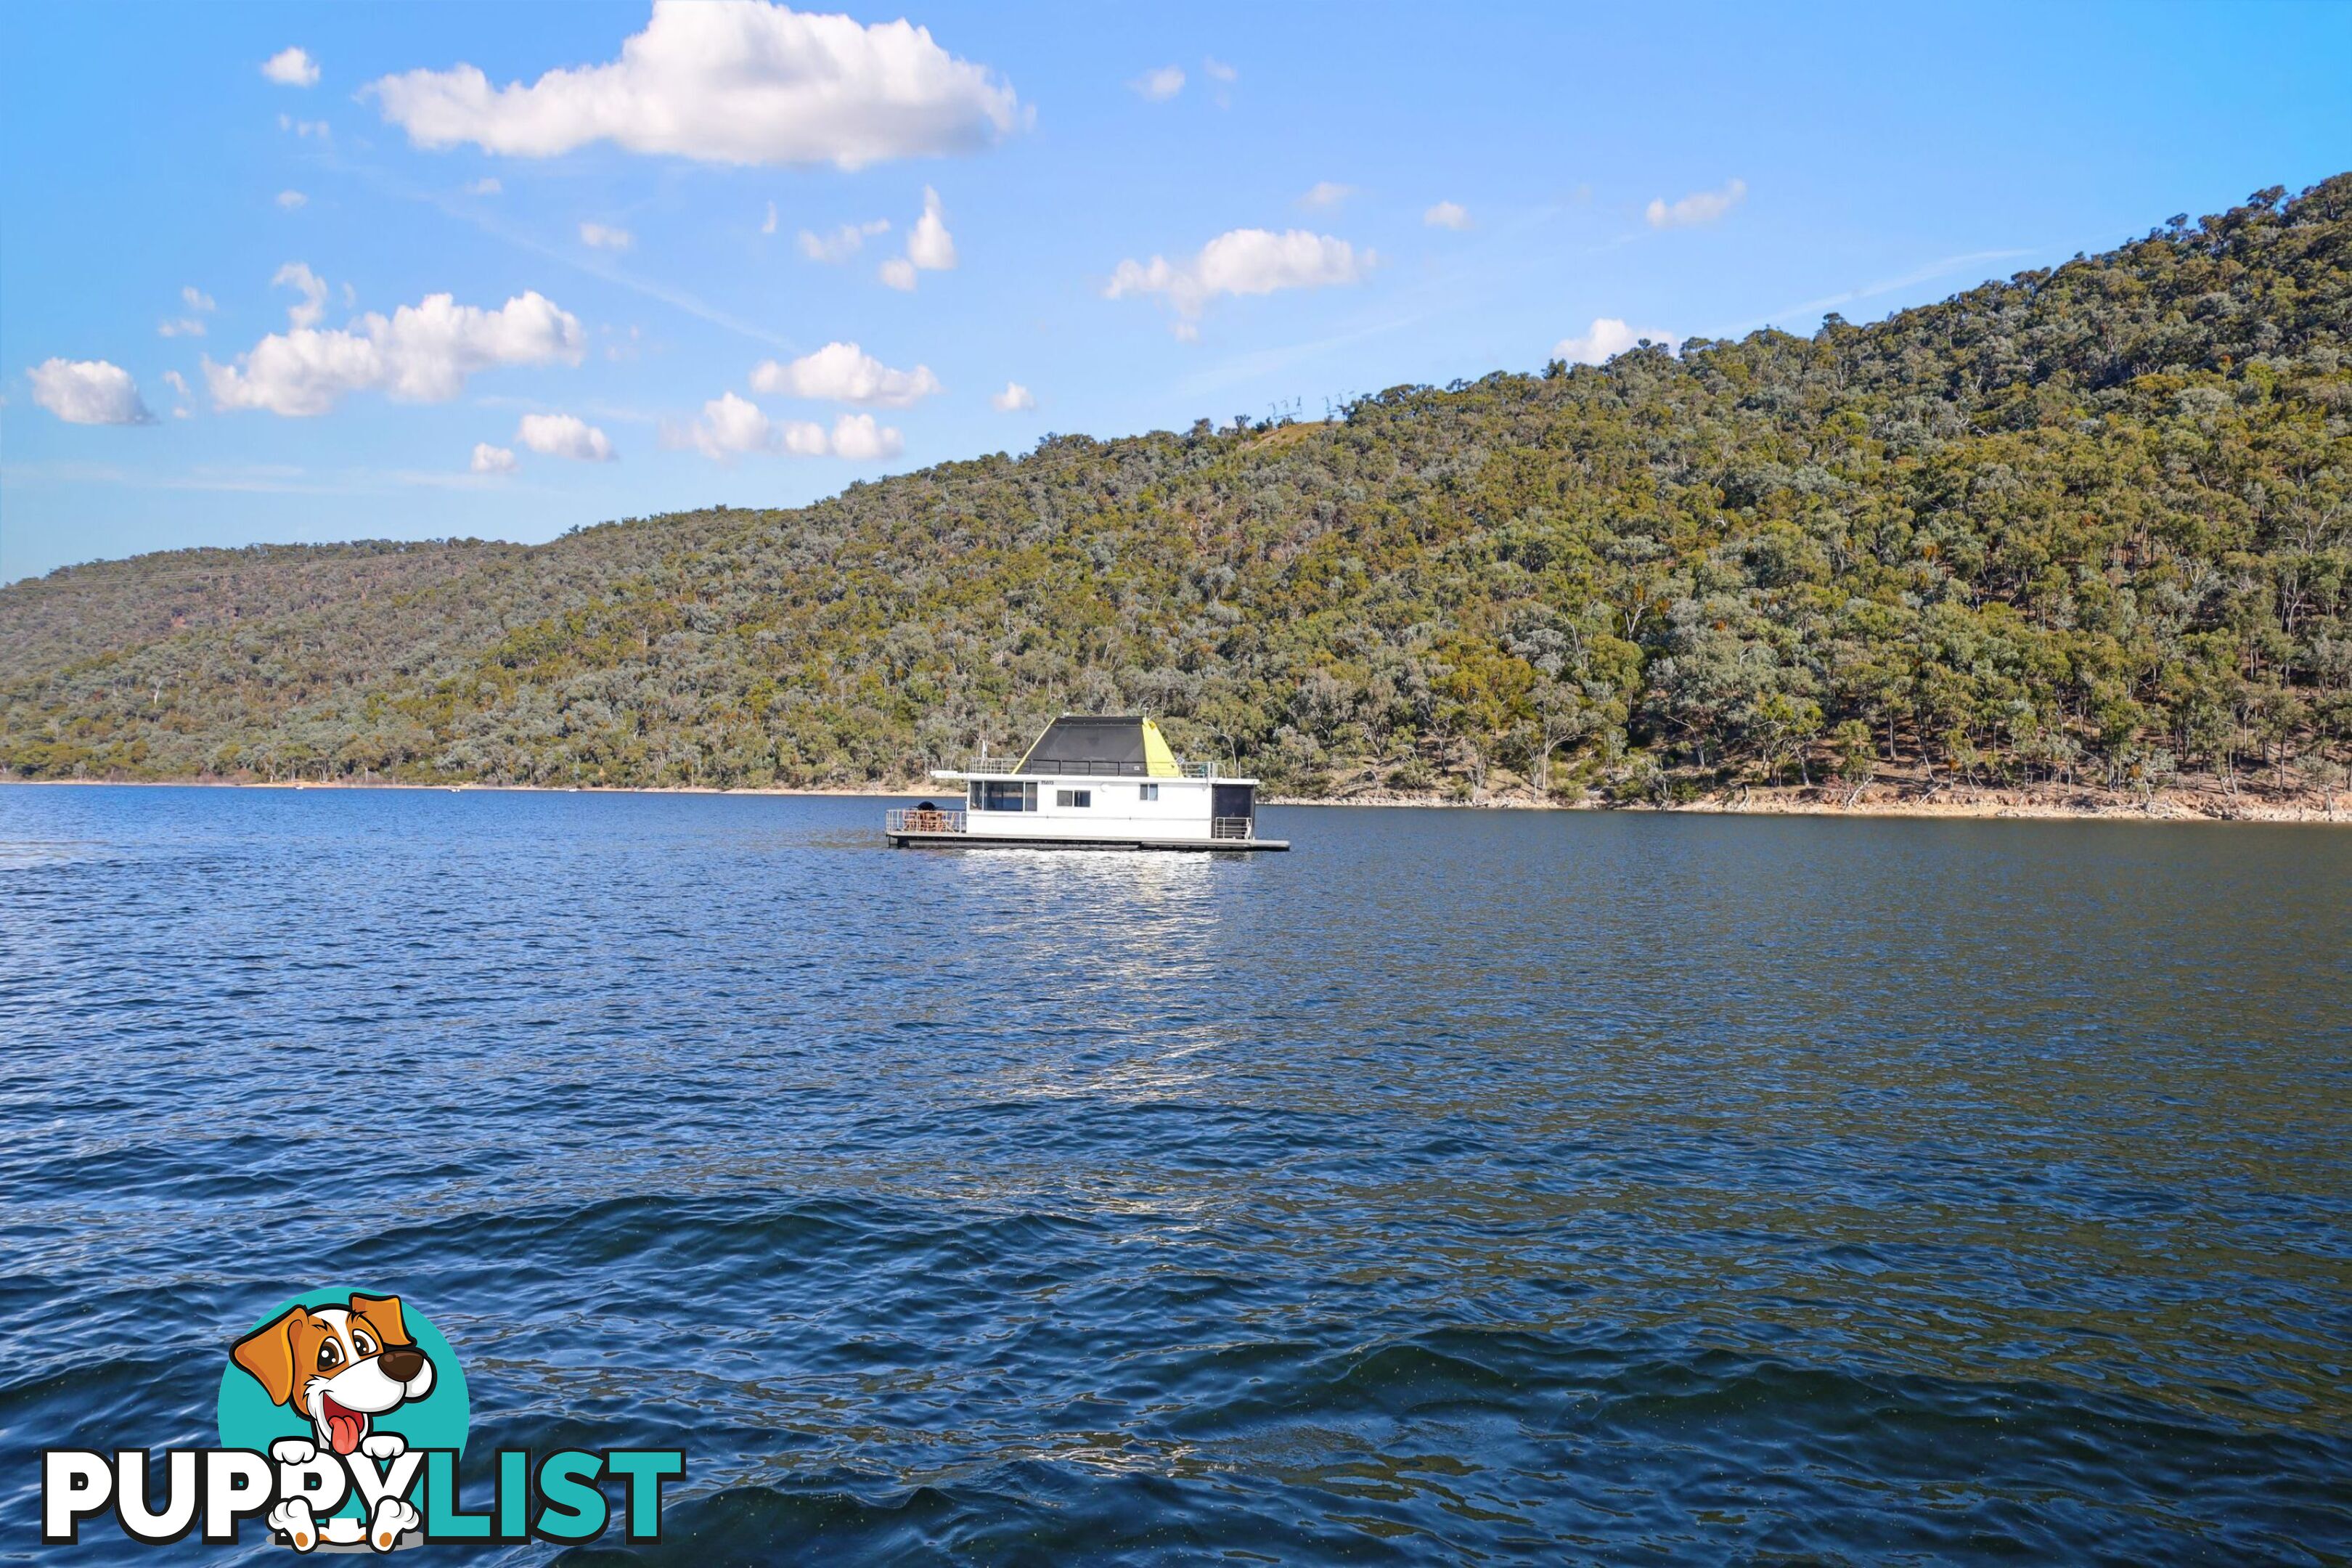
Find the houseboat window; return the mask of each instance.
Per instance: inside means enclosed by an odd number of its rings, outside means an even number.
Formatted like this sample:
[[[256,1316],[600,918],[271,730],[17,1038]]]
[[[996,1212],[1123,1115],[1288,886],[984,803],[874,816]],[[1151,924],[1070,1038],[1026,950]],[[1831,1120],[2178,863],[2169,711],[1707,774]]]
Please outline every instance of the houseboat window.
[[[974,809],[988,811],[1034,811],[1037,809],[1036,784],[1013,781],[973,781],[971,799]]]
[[[1063,789],[1056,792],[1056,806],[1066,808],[1091,808],[1091,791]]]
[[[1155,801],[1159,799],[1159,785],[1155,784],[1146,784],[1139,786],[1139,799],[1146,801]]]

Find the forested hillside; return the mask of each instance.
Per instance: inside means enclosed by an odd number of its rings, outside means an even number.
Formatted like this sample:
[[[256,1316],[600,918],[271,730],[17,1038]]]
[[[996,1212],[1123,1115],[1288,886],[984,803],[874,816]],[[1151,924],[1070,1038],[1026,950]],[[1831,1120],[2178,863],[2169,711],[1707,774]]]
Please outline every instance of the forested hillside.
[[[1151,711],[1192,752],[1240,762],[1297,794],[1360,786],[1667,797],[1732,782],[1905,775],[2145,789],[2185,771],[2269,787],[2334,770],[2352,739],[2352,174],[2285,200],[2284,194],[1872,324],[1638,349],[1608,364],[1390,390],[1323,424],[1227,424],[1102,442],[1079,437],[883,480],[793,511],[709,511],[604,526],[537,548],[466,543],[182,552],[68,571],[0,590],[0,761],[23,777],[297,776],[730,785],[900,782],[1069,710]]]

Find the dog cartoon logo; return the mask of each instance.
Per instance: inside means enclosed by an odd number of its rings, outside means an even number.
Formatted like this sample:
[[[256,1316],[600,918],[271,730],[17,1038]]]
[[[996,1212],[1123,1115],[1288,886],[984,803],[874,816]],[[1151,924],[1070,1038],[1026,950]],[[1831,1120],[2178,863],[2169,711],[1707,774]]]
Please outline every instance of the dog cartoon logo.
[[[431,1393],[435,1365],[405,1331],[400,1298],[352,1294],[345,1306],[307,1307],[298,1304],[236,1343],[232,1358],[268,1392],[272,1404],[288,1406],[308,1416],[320,1446],[344,1456],[360,1450],[376,1416]]]
[[[446,1341],[396,1295],[340,1289],[311,1292],[289,1302],[234,1342],[221,1391],[220,1412],[224,1445],[265,1451],[278,1464],[384,1479],[382,1484],[286,1496],[269,1510],[267,1521],[285,1542],[306,1552],[322,1544],[390,1549],[414,1537],[423,1520],[408,1495],[416,1476],[411,1449],[462,1448],[467,1422],[466,1385]]]

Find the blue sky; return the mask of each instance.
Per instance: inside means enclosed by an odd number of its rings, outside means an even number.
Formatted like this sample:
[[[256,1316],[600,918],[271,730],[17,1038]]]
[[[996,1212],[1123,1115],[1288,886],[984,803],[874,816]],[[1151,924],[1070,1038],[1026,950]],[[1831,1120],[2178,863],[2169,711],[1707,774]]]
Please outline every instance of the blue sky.
[[[795,504],[877,474],[1032,444],[1050,431],[1110,436],[1291,406],[1311,418],[1348,395],[1608,353],[1632,337],[1812,329],[1825,309],[1862,321],[2240,200],[2352,168],[2352,5],[1798,7],[999,6],[940,3],[824,21],[764,5],[661,13],[639,4],[9,7],[0,26],[0,581],[79,561],[200,544],[466,535],[541,541],[576,524],[710,504]]]

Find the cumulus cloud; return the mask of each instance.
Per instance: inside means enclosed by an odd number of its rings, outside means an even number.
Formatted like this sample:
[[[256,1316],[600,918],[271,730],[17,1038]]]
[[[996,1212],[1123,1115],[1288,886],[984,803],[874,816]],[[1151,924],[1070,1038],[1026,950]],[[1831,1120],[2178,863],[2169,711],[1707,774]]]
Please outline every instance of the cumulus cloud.
[[[880,279],[887,287],[909,292],[917,287],[919,270],[946,270],[954,268],[959,259],[953,240],[944,223],[942,205],[935,188],[925,186],[923,211],[908,232],[906,256],[885,261],[877,271]]]
[[[331,138],[331,126],[324,121],[298,121],[289,114],[280,113],[277,119],[281,131],[290,132],[304,139],[315,137],[323,141]]]
[[[309,197],[299,190],[288,189],[280,191],[274,200],[283,209],[290,211],[299,209],[307,205]]]
[[[730,392],[705,404],[701,416],[688,432],[688,441],[697,449],[715,460],[724,460],[738,455],[782,450],[785,430],[770,420],[756,405]],[[820,444],[824,436],[823,427],[803,422],[797,426],[801,431],[813,431]]]
[[[603,140],[634,152],[740,164],[834,164],[847,171],[886,160],[971,151],[1013,132],[1025,114],[1013,89],[987,68],[955,58],[906,20],[865,26],[843,15],[806,15],[760,0],[657,0],[646,29],[624,41],[616,61],[550,70],[533,83],[494,88],[480,68],[469,65],[384,77],[370,86],[386,116],[419,145],[442,149],[468,142],[500,154],[547,158]]]
[[[603,462],[614,460],[617,455],[604,433],[573,415],[524,415],[520,421],[515,439],[537,453],[583,461]]]
[[[107,361],[77,362],[53,357],[27,372],[35,402],[64,422],[89,425],[143,425],[154,422],[130,372]]]
[[[212,312],[217,308],[213,298],[193,285],[184,286],[182,292],[183,302],[192,310],[202,312]]]
[[[187,405],[194,395],[187,379],[178,370],[167,370],[163,376],[164,383],[172,388],[179,401],[172,412],[174,419],[185,419],[193,417],[192,410]]]
[[[1150,70],[1129,83],[1131,89],[1150,101],[1166,101],[1180,94],[1187,80],[1186,73],[1180,66],[1169,65]]]
[[[923,213],[908,235],[908,258],[915,268],[927,270],[951,270],[957,264],[957,254],[953,241],[944,224],[940,201],[935,189],[925,186]]]
[[[286,416],[309,416],[330,412],[347,393],[373,389],[403,401],[443,402],[459,395],[470,374],[499,366],[581,362],[586,337],[577,319],[535,291],[526,291],[495,310],[457,305],[449,293],[430,295],[415,306],[402,306],[389,318],[372,311],[344,329],[323,331],[304,324],[265,338],[232,365],[203,364],[208,389],[217,409],[265,409]]]
[[[1157,255],[1148,263],[1122,260],[1103,292],[1109,300],[1154,294],[1165,297],[1179,314],[1181,330],[1216,295],[1255,295],[1286,289],[1356,283],[1376,259],[1370,251],[1358,252],[1348,241],[1297,228],[1278,235],[1265,229],[1238,229],[1216,237],[1191,260],[1174,264]]]
[[[216,310],[216,304],[213,298],[192,284],[181,289],[181,297],[191,314],[159,323],[159,334],[167,338],[184,336],[205,336],[207,329],[201,316]]]
[[[185,336],[203,336],[206,334],[206,325],[202,320],[194,317],[185,317],[160,321],[157,329],[159,335],[168,338]]]
[[[1013,412],[1033,410],[1036,405],[1034,397],[1028,388],[1016,382],[1009,381],[1003,392],[991,395],[990,403],[1000,412]]]
[[[831,264],[844,263],[860,250],[866,239],[888,231],[892,226],[888,219],[877,219],[862,223],[845,224],[822,235],[806,229],[799,231],[798,244],[803,253],[812,260]]]
[[[289,308],[289,326],[298,329],[314,327],[323,315],[329,285],[303,263],[289,262],[281,267],[271,279],[272,287],[288,287],[297,289],[303,297],[301,301]]]
[[[497,447],[486,442],[477,444],[473,449],[469,469],[476,474],[499,475],[513,473],[518,468],[518,458],[511,449]]]
[[[786,364],[766,360],[755,368],[750,380],[753,389],[761,393],[900,409],[942,390],[929,367],[919,364],[912,371],[892,370],[852,342],[835,342]]]
[[[1662,197],[1654,199],[1645,209],[1645,218],[1652,227],[1664,228],[1703,225],[1717,221],[1743,201],[1748,190],[1743,180],[1733,178],[1719,190],[1695,192],[1670,204]]]
[[[897,429],[879,426],[871,415],[845,415],[836,421],[831,436],[833,455],[854,461],[874,461],[896,456],[903,449],[903,438]]]
[[[1327,209],[1338,207],[1354,194],[1354,187],[1336,182],[1323,181],[1309,188],[1299,199],[1299,205],[1311,209]]]
[[[634,247],[634,236],[628,229],[584,221],[579,226],[579,237],[583,243],[592,247],[625,250]]]
[[[1458,231],[1468,229],[1471,226],[1469,215],[1461,205],[1449,201],[1442,201],[1429,207],[1423,214],[1423,221],[1426,226]]]
[[[262,73],[268,80],[282,85],[308,88],[320,80],[320,68],[307,51],[298,47],[289,47],[264,62],[260,68]]]
[[[774,454],[806,457],[835,456],[854,460],[872,460],[895,456],[904,447],[900,432],[878,425],[870,415],[842,415],[830,431],[814,421],[772,421],[756,405],[730,392],[705,404],[701,416],[682,440],[715,460],[727,461],[742,455]]]
[[[467,194],[478,195],[492,195],[501,194],[503,188],[500,180],[494,176],[486,176],[469,183],[466,187]]]
[[[1573,363],[1601,364],[1612,357],[1635,347],[1643,338],[1655,342],[1670,342],[1664,331],[1632,329],[1623,319],[1595,318],[1584,334],[1568,337],[1553,347],[1553,358]]]

